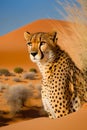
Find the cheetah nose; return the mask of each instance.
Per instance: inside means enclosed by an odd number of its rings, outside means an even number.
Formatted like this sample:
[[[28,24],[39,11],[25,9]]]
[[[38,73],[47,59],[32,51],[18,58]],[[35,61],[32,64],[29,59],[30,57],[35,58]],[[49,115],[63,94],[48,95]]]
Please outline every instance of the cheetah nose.
[[[37,52],[31,52],[31,55],[35,57],[37,54]]]

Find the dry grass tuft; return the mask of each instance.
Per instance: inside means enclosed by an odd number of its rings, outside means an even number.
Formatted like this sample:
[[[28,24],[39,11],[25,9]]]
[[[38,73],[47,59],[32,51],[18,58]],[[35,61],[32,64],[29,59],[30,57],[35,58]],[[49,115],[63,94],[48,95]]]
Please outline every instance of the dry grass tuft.
[[[80,60],[80,64],[82,65],[82,69],[84,69],[87,65],[87,0],[73,0],[75,1],[71,0],[67,1],[66,0],[62,1],[56,0],[58,5],[62,7],[61,8],[64,10],[62,11],[61,12],[60,8],[57,8],[58,13],[64,17],[67,21],[70,21],[74,23],[71,27],[71,24],[69,28],[69,26],[67,27],[66,27],[70,32],[74,32],[75,34],[75,35],[71,37],[71,34],[66,34],[65,32],[64,37],[64,44],[67,45],[66,42],[67,44],[67,39],[71,46],[72,47],[70,51],[72,51],[73,46],[75,48],[79,48],[76,50],[79,50],[75,53],[79,56]],[[58,33],[59,31],[60,35],[63,35],[64,31],[62,28],[63,31],[61,32],[58,28]]]
[[[24,79],[28,79],[33,80],[37,77],[36,76],[35,72],[28,72],[24,74],[23,77]]]
[[[15,85],[8,88],[7,92],[5,93],[5,97],[7,101],[7,102],[9,105],[11,109],[11,112],[14,114],[19,111],[20,111],[23,106],[25,106],[26,101],[31,97],[32,97],[33,94],[31,89],[30,89],[24,85],[22,84],[18,84],[20,85]]]

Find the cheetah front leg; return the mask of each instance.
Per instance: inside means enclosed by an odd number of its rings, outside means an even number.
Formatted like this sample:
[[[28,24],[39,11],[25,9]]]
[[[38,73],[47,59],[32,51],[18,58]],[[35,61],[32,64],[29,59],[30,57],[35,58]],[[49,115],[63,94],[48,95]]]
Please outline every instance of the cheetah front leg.
[[[51,113],[48,113],[48,115],[50,119],[54,119]]]
[[[45,112],[46,110],[49,116],[49,118],[53,119],[57,118],[57,117],[53,109],[52,110],[52,106],[50,104],[48,99],[43,97],[42,100],[44,106]]]

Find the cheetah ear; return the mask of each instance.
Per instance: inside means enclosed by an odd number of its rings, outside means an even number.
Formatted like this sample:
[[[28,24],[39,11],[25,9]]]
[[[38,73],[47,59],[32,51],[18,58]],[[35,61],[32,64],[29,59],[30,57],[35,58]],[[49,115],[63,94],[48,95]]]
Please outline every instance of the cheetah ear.
[[[58,40],[57,36],[57,32],[51,32],[50,35],[50,39],[52,39],[54,43],[57,43],[57,38]]]
[[[24,37],[26,41],[28,41],[30,36],[30,33],[28,32],[24,32]]]

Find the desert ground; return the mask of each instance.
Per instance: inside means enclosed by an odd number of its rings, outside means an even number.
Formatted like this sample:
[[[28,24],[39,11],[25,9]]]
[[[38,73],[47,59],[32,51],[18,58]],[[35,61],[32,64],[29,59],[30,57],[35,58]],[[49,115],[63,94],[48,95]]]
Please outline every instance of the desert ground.
[[[23,129],[30,130],[28,129],[32,130],[36,130],[34,129],[39,130],[46,130],[50,129],[51,130],[55,130],[53,129],[58,130],[58,129],[61,130],[69,130],[67,129],[74,130],[87,130],[87,122],[86,124],[87,118],[87,110],[84,109],[76,113],[74,113],[70,115],[69,115],[66,117],[59,119],[53,120],[46,118],[42,117],[44,118],[32,119],[34,120],[25,121],[11,125],[4,127],[0,128],[2,130],[19,130],[17,129],[25,130]]]
[[[82,43],[82,39],[79,39],[79,35],[76,31],[78,27],[80,26],[73,23],[65,21],[48,19],[41,19],[43,20],[38,20],[22,27],[9,33],[5,35],[0,37],[0,69],[7,69],[12,74],[9,76],[5,76],[4,74],[0,75],[0,129],[3,130],[7,130],[24,129],[28,130],[28,129],[32,130],[36,129],[41,130],[46,130],[50,129],[55,130],[68,130],[66,129],[75,130],[87,130],[87,104],[83,104],[85,105],[77,112],[71,114],[62,118],[53,120],[48,118],[47,114],[46,113],[43,108],[40,92],[41,88],[41,75],[36,64],[31,62],[27,49],[26,42],[23,35],[25,31],[34,32],[39,32],[43,31],[47,32],[52,31],[57,31],[58,33],[58,43],[61,47],[63,49],[67,52],[68,52],[71,57],[76,64],[80,69],[83,69],[83,59],[85,60],[85,55],[82,60],[81,54],[86,51],[86,50]],[[21,91],[20,86],[22,86],[26,96],[26,88],[28,92],[29,90],[29,97],[24,96],[28,99],[23,104],[16,105],[19,103],[17,99],[17,95],[13,94],[15,93],[15,89],[10,89],[15,87],[16,86],[20,87],[18,91],[16,91],[18,93]],[[14,72],[14,67],[19,67],[23,68],[23,72],[19,74]],[[37,73],[33,73],[29,71],[32,67],[33,68],[37,70]],[[13,105],[10,99],[13,99],[14,103]],[[28,75],[28,78],[26,78],[26,75]],[[14,96],[16,100],[15,102],[14,98]],[[15,107],[16,111],[14,109]]]
[[[25,71],[20,74],[12,72],[10,76],[5,76],[4,74],[0,76],[0,127],[3,126],[4,126],[18,122],[22,121],[23,120],[29,120],[34,118],[45,117],[47,116],[46,112],[44,111],[41,99],[41,92],[40,94],[41,86],[41,76],[39,72],[35,73],[36,72],[31,72]],[[24,105],[22,107],[21,105],[18,101],[21,95],[23,99],[23,96],[28,100],[24,101]],[[12,91],[11,88],[13,88],[13,89]],[[23,90],[20,89],[23,88]],[[15,88],[16,86],[16,89],[14,89]]]

